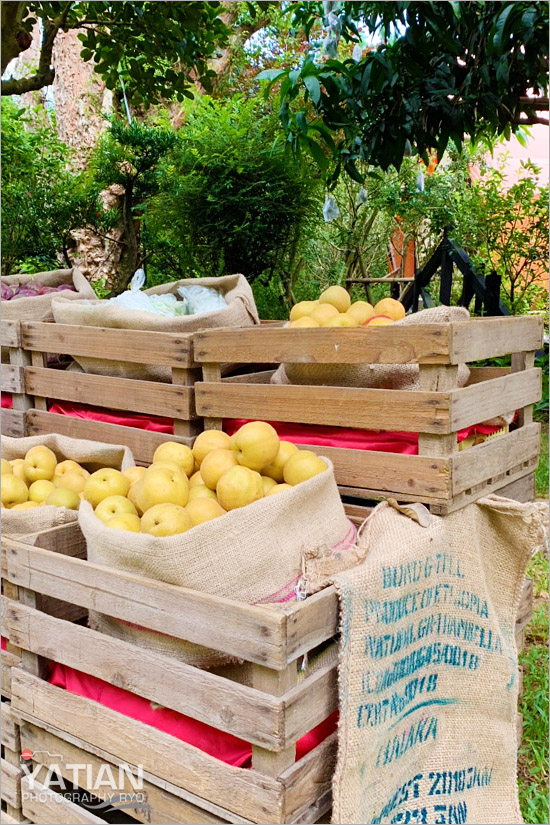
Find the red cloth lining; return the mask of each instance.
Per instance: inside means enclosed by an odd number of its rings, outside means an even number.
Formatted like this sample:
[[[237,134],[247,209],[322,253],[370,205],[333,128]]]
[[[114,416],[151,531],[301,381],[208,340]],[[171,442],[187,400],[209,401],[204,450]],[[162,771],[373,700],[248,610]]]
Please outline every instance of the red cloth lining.
[[[251,764],[252,749],[250,744],[230,734],[218,730],[206,724],[164,707],[153,709],[150,701],[98,678],[57,663],[50,663],[51,672],[48,681],[52,684],[77,695],[91,699],[126,716],[134,719],[171,735],[230,765],[249,768]],[[335,711],[330,717],[310,731],[297,742],[296,751],[296,761],[312,750],[336,729],[338,715]]]

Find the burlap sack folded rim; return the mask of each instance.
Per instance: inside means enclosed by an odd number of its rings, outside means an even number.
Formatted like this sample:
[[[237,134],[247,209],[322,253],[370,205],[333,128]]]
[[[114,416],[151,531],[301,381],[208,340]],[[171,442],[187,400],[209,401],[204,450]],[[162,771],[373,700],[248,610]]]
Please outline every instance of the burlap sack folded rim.
[[[23,458],[28,450],[35,446],[45,446],[55,451],[58,461],[71,459],[90,467],[91,471],[106,466],[113,466],[117,469],[127,469],[135,464],[131,451],[125,446],[74,438],[54,433],[40,435],[17,438],[2,436],[1,447],[2,457],[8,459]],[[28,510],[11,511],[7,508],[2,508],[2,531],[7,535],[25,535],[53,527],[77,521],[79,511],[51,505],[46,505]]]
[[[2,316],[4,320],[53,321],[52,303],[55,298],[63,296],[67,301],[72,301],[95,297],[95,293],[86,279],[74,267],[69,269],[61,269],[35,273],[31,275],[25,274],[19,274],[8,276],[2,276],[2,282],[9,286],[25,284],[34,281],[39,281],[48,286],[56,287],[66,283],[72,283],[77,292],[48,293],[40,296],[35,296],[7,301],[2,301]]]

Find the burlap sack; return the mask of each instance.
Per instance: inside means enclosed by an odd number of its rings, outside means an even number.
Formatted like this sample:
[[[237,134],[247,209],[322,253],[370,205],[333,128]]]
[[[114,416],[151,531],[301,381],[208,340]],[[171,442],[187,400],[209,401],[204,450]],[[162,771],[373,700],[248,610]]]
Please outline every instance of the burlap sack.
[[[135,464],[131,451],[127,447],[73,438],[56,434],[49,434],[22,438],[2,437],[1,448],[1,457],[7,459],[24,458],[27,451],[35,446],[46,446],[55,452],[59,462],[70,458],[82,465],[90,472],[106,467],[113,467],[117,469],[125,469]],[[77,520],[78,516],[77,511],[55,506],[41,506],[43,507],[18,511],[2,508],[2,530],[5,535],[25,535]]]
[[[334,578],[341,609],[341,645],[339,675],[340,712],[338,761],[333,784],[333,823],[457,822],[510,825],[523,822],[518,803],[516,768],[517,755],[516,722],[518,686],[514,629],[527,563],[544,538],[537,506],[491,496],[442,518],[430,515],[424,507],[425,527],[382,503],[367,521],[361,540],[369,546],[363,564]]]
[[[321,547],[331,547],[354,543],[355,529],[347,519],[335,482],[331,463],[325,459],[330,466],[328,470],[282,494],[265,498],[173,537],[159,538],[110,529],[95,516],[89,504],[83,501],[79,513],[79,523],[87,541],[88,559],[92,562],[169,583],[250,604],[288,603],[295,600],[302,573],[302,558],[306,550]],[[100,631],[201,667],[220,665],[228,660],[227,656],[205,648],[133,626],[109,617],[91,614],[91,626]]]
[[[52,307],[53,299],[61,296],[68,301],[80,300],[86,298],[95,298],[95,294],[91,286],[81,273],[76,269],[63,269],[37,273],[31,275],[21,274],[2,277],[2,282],[10,286],[24,285],[33,281],[39,281],[47,286],[57,287],[63,284],[72,284],[77,291],[73,292],[52,293],[2,302],[2,317],[6,320],[17,320],[42,321],[53,320]]]
[[[248,326],[260,323],[251,288],[243,275],[236,274],[221,277],[182,280],[165,284],[146,290],[148,295],[175,293],[178,287],[199,285],[217,288],[224,296],[228,305],[226,309],[189,316],[170,317],[144,312],[127,310],[105,301],[65,301],[62,296],[55,299],[52,307],[55,321],[59,323],[184,334],[207,328]],[[115,360],[108,360],[78,356],[74,358],[85,372],[146,380],[171,381],[171,371],[169,367],[137,364]]]
[[[284,363],[272,376],[271,383],[280,384],[295,384],[323,386],[361,387],[379,389],[419,390],[419,368],[417,364],[390,365],[376,364],[362,364]],[[441,306],[424,310],[407,316],[395,325],[408,326],[435,323],[439,324],[466,321],[470,318],[467,308]],[[469,370],[466,365],[460,365],[458,373],[458,386],[463,386],[468,382]]]

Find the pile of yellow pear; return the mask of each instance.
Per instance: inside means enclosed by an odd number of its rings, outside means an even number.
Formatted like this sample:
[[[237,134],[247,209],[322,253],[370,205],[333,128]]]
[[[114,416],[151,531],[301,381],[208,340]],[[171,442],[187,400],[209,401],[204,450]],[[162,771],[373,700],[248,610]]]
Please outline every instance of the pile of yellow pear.
[[[193,448],[169,440],[156,449],[150,467],[133,467],[121,472],[108,468],[92,474],[84,487],[83,498],[91,503],[97,516],[109,527],[144,533],[159,537],[176,535],[264,497],[280,493],[326,470],[328,465],[311,451],[299,449],[289,441],[280,441],[275,429],[269,423],[257,421],[245,424],[231,437],[220,430],[206,430],[196,438]]]
[[[405,308],[400,302],[392,298],[384,298],[373,307],[368,301],[359,300],[352,303],[350,295],[347,290],[340,286],[331,286],[322,293],[317,301],[303,301],[294,305],[290,313],[289,328],[334,328],[368,326],[383,326],[405,318]]]
[[[56,454],[46,446],[38,445],[28,450],[24,457],[11,460],[1,459],[1,503],[3,507],[15,510],[26,510],[47,505],[62,506],[71,509],[78,509],[83,491],[90,473],[73,460],[64,460],[58,463]]]

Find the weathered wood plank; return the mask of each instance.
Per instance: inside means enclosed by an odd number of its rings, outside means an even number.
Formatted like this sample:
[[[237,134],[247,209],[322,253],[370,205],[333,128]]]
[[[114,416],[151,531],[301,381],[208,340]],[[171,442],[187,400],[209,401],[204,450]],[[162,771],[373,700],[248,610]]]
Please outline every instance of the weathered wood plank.
[[[1,343],[2,347],[18,347],[21,345],[20,326],[21,322],[17,320],[13,320],[1,319]]]
[[[21,780],[23,773],[22,769],[9,763],[6,759],[2,758],[0,764],[0,774],[1,800],[16,808],[21,808]]]
[[[45,434],[55,432],[72,437],[83,438],[117,444],[124,444],[129,447],[137,463],[149,464],[157,447],[169,439],[191,446],[195,438],[175,436],[170,434],[147,431],[132,427],[97,421],[88,420],[65,415],[34,410],[28,410],[27,415],[28,435]]]
[[[502,356],[515,352],[537,350],[542,346],[543,326],[543,318],[535,316],[486,318],[466,323],[454,323],[450,325],[450,363],[457,364]]]
[[[24,383],[23,368],[18,365],[2,363],[0,371],[1,392],[20,393],[24,392]]]
[[[7,699],[11,699],[11,680],[12,668],[18,666],[20,663],[20,658],[16,655],[6,650],[1,650],[1,695]]]
[[[241,329],[205,330],[194,335],[194,353],[196,362],[273,363],[295,362],[304,363],[343,363],[354,364],[377,363],[449,363],[450,344],[449,325],[431,324],[420,326],[381,328],[362,328],[341,330],[327,329],[288,329],[269,326],[259,326]]]
[[[336,762],[337,740],[337,733],[333,733],[313,750],[285,772],[280,778],[285,788],[285,822],[293,822],[299,820],[308,808],[331,787],[332,779]],[[303,821],[312,821],[308,819]]]
[[[14,753],[18,759],[20,752],[20,745],[19,724],[8,702],[2,702],[0,711],[1,719],[1,743],[3,747],[8,749]]]
[[[109,821],[99,817],[68,799],[44,786],[34,779],[32,791],[30,785],[29,779],[25,776],[22,781],[22,788],[25,793],[23,804],[23,814],[28,817],[32,822],[43,823],[43,825],[94,825],[98,823],[105,823]]]
[[[541,371],[537,369],[528,369],[467,387],[450,391],[450,418],[452,430],[458,430],[516,410],[529,404],[537,402],[541,397]]]
[[[195,402],[198,415],[210,418],[242,418],[328,425],[357,428],[418,431],[438,433],[449,432],[449,393],[429,392],[409,392],[396,390],[288,385],[264,385],[209,383],[202,382],[195,385]]]
[[[22,437],[26,435],[25,428],[26,424],[25,411],[14,409],[2,409],[1,414],[1,434],[12,437]]]
[[[304,601],[287,607],[284,611],[287,619],[286,626],[286,650],[288,661],[292,661],[333,636],[338,632],[339,620],[338,600],[335,588],[330,586],[313,595]]]
[[[34,752],[59,754],[64,758],[56,760],[60,774],[70,782],[74,777],[72,767],[67,769],[66,765],[84,764],[90,767],[89,771],[79,771],[79,787],[92,793],[100,799],[104,799],[112,795],[112,789],[105,790],[97,786],[97,778],[105,762],[110,762],[104,756],[100,757],[90,751],[88,743],[82,742],[80,747],[59,737],[48,731],[25,722],[22,726],[22,747]],[[227,821],[167,792],[154,784],[144,779],[142,789],[136,793],[144,793],[149,810],[142,810],[138,808],[125,808],[125,812],[139,821],[147,823],[160,822],[170,825],[195,822],[199,825],[208,825]],[[126,774],[118,771],[115,775],[120,783],[117,792],[131,794],[136,792]]]
[[[531,472],[495,490],[498,495],[516,500],[522,502],[534,501],[535,497],[535,473]]]
[[[453,496],[490,479],[515,467],[524,461],[536,458],[540,450],[540,424],[534,423],[510,433],[496,437],[484,443],[453,455],[451,459],[452,487]]]
[[[36,396],[72,401],[120,410],[130,410],[147,414],[190,419],[195,415],[193,400],[193,388],[147,381],[63,371],[33,366],[25,369],[25,385],[27,393]]]
[[[22,323],[21,328],[22,345],[25,349],[51,353],[93,357],[101,359],[115,357],[121,361],[154,365],[163,365],[178,368],[191,366],[192,335],[148,331],[145,335],[141,330],[121,329],[27,321]]]
[[[337,663],[335,662],[314,672],[284,696],[284,734],[287,742],[296,741],[330,716],[338,707],[338,682]]]
[[[143,765],[144,769],[177,785],[259,823],[281,823],[281,814],[283,787],[279,781],[263,775],[230,766],[171,736],[130,718],[90,700],[62,690],[22,671],[13,674],[13,687],[12,704],[17,711],[45,721],[104,750],[115,757],[113,761],[122,760],[132,766]]]
[[[25,545],[6,538],[8,558],[9,580],[23,587],[30,587],[37,591],[162,633],[223,651],[230,655],[277,669],[283,669],[286,665],[284,612],[259,606],[250,606],[227,599],[145,578]]]
[[[272,750],[282,750],[284,746],[282,727],[285,706],[282,699],[182,663],[153,651],[141,650],[137,658],[135,647],[131,644],[53,617],[11,601],[8,611],[8,623],[11,640],[20,647],[64,665],[89,674],[250,742]],[[300,695],[293,701],[300,702]]]

